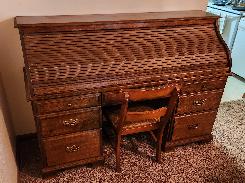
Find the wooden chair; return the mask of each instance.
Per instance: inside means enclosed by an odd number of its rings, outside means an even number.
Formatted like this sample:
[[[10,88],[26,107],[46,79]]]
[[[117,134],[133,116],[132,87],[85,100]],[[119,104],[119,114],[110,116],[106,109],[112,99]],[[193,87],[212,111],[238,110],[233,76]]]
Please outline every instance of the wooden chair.
[[[176,86],[170,86],[166,86],[162,88],[147,90],[137,90],[139,89],[131,90],[125,90],[118,93],[119,94],[111,93],[107,98],[113,101],[117,100],[122,104],[118,106],[110,107],[104,109],[104,113],[107,120],[111,122],[116,135],[115,142],[116,164],[116,170],[120,172],[120,145],[122,136],[135,133],[142,132],[150,131],[154,138],[157,143],[156,148],[156,159],[159,163],[161,159],[161,146],[165,147],[166,142],[166,138],[163,139],[164,132],[167,133],[166,127],[169,126],[168,123],[172,118],[176,108],[178,100],[178,92]]]

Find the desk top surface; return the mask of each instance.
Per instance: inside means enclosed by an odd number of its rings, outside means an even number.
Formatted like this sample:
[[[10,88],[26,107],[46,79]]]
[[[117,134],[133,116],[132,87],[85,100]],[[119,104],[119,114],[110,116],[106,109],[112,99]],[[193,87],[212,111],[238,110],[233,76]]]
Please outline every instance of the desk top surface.
[[[122,22],[137,21],[156,20],[179,19],[212,18],[218,18],[218,17],[212,14],[203,11],[197,10],[193,10],[191,11],[181,11],[159,12],[137,13],[129,13],[107,14],[102,14],[80,15],[68,15],[46,16],[17,16],[15,20],[15,25],[16,27],[25,26],[41,26],[54,25],[68,24],[72,23],[75,24],[107,22]]]

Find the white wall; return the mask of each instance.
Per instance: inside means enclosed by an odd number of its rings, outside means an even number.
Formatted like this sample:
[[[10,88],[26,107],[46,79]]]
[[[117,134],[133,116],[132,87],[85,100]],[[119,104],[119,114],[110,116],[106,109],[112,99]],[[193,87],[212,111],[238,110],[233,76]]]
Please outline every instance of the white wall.
[[[126,12],[152,12],[184,10],[206,10],[207,0],[132,0],[0,0],[0,66],[3,77],[3,81],[7,92],[7,96],[10,108],[16,134],[21,134],[30,133],[35,131],[34,125],[30,104],[26,102],[25,97],[22,69],[23,65],[23,61],[21,49],[18,32],[17,30],[13,28],[13,17],[20,15],[54,15],[61,14],[65,15],[74,14],[90,14]]]
[[[14,145],[15,147],[14,140],[14,135],[12,129],[11,122],[5,98],[5,95],[3,90],[1,80],[1,76],[0,78],[0,183],[16,183],[17,181],[17,168],[14,153],[15,155]]]

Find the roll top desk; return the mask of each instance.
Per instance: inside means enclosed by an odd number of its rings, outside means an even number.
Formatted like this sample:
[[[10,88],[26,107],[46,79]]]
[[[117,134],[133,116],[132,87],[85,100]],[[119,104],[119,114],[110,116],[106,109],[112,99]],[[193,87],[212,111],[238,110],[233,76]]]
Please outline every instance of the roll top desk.
[[[230,71],[230,56],[227,48],[218,31],[217,24],[218,17],[201,11],[183,11],[181,12],[141,13],[102,15],[45,16],[27,17],[16,17],[15,25],[19,30],[24,59],[24,70],[27,98],[32,104],[43,163],[43,172],[48,172],[63,168],[81,164],[94,162],[102,159],[102,137],[101,133],[102,117],[101,107],[107,104],[107,92],[115,92],[125,88],[143,88],[160,87],[166,84],[178,84],[182,85],[177,111],[169,131],[167,148],[199,141],[208,141],[212,139],[211,132],[226,81]]]

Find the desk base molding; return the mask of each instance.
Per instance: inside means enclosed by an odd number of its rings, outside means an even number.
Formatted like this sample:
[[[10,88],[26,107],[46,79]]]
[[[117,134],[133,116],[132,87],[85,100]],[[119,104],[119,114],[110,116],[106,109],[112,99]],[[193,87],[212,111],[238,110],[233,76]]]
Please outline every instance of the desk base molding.
[[[209,142],[213,140],[213,138],[212,134],[207,135],[198,137],[196,137],[188,139],[184,139],[176,141],[170,141],[166,143],[165,151],[170,151],[177,147],[177,146],[181,146],[193,143],[204,143]]]

